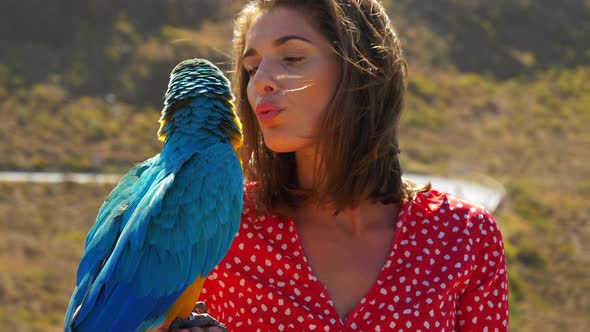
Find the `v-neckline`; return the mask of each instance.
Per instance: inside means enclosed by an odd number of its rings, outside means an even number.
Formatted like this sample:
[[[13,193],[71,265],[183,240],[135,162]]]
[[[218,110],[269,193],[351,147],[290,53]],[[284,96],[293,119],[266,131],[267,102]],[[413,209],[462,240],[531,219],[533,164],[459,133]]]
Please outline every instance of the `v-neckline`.
[[[310,265],[302,245],[301,235],[293,216],[286,218],[289,224],[288,228],[292,229],[292,234],[295,238],[296,249],[298,253],[297,256],[307,268],[307,270],[312,280],[317,286],[321,292],[328,301],[331,313],[333,317],[337,317],[340,323],[345,327],[350,325],[358,312],[362,309],[368,298],[382,286],[380,282],[384,277],[384,271],[390,267],[393,263],[392,259],[394,248],[399,240],[401,229],[405,221],[405,217],[411,202],[401,203],[400,204],[397,216],[394,221],[394,234],[389,247],[389,253],[377,276],[366,293],[356,304],[354,308],[343,317],[341,317],[336,308],[335,304],[328,291],[326,286],[316,275]]]

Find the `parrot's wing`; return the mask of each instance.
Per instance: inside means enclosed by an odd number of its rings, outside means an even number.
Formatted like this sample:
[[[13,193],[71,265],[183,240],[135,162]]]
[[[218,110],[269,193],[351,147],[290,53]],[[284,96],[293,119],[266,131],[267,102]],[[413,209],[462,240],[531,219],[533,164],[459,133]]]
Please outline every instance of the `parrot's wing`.
[[[122,216],[132,202],[136,201],[137,197],[142,194],[151,183],[149,176],[153,176],[154,169],[153,165],[158,162],[159,154],[131,168],[127,174],[123,176],[117,185],[111,192],[99,210],[95,223],[87,235],[85,251],[78,268],[77,277],[77,284],[70,301],[65,318],[66,329],[75,310],[81,304],[105,261],[113,250],[126,221]]]
[[[81,326],[81,330],[112,331],[134,331],[139,325],[147,327],[157,325],[166,319],[164,315],[184,290],[193,283],[197,277],[207,275],[226,253],[239,226],[242,205],[243,187],[240,163],[231,144],[216,144],[193,156],[177,171],[168,175],[150,187],[129,218],[113,252],[103,266],[80,310],[74,324]]]

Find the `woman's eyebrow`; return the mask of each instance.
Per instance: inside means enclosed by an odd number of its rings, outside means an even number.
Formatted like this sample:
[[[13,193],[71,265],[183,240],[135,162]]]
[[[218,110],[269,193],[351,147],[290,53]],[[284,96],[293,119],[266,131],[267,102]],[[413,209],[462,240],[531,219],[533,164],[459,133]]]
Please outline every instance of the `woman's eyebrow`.
[[[273,42],[273,46],[279,46],[291,40],[299,40],[313,45],[313,44],[309,39],[296,35],[287,35],[277,39]],[[257,54],[256,50],[252,48],[249,48],[244,52],[242,56],[242,60],[243,60],[248,57],[253,56]]]

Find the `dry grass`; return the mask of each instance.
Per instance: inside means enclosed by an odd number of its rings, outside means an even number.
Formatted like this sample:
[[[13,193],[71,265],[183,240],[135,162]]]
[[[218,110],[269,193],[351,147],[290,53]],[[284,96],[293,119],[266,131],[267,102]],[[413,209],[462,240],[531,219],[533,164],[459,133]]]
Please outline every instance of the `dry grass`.
[[[57,331],[62,329],[65,310],[75,283],[75,275],[78,261],[82,253],[86,233],[93,222],[99,206],[110,190],[110,186],[80,185],[67,183],[59,185],[12,185],[0,184],[0,282],[0,321],[6,330],[17,331]]]

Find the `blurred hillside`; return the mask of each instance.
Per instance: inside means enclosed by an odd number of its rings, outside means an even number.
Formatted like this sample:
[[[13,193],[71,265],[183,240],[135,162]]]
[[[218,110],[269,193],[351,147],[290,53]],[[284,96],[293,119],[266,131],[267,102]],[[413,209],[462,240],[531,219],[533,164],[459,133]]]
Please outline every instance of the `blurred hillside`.
[[[119,100],[140,105],[159,105],[170,68],[180,58],[190,57],[198,54],[219,61],[225,60],[224,53],[230,44],[231,23],[227,19],[232,12],[222,14],[222,9],[232,7],[230,0],[201,1],[187,0],[165,1],[158,0],[142,1],[106,1],[98,0],[84,1],[64,0],[49,2],[38,0],[5,0],[0,3],[0,12],[5,13],[0,23],[0,58],[5,70],[9,70],[16,86],[50,82],[57,83],[73,95],[111,96]],[[215,22],[224,19],[226,29],[216,26]]]
[[[482,173],[505,184],[508,193],[506,201],[495,214],[505,236],[511,291],[511,331],[585,331],[590,324],[590,253],[590,171],[588,155],[590,133],[584,126],[590,122],[590,0],[506,0],[490,1],[442,0],[434,2],[394,0],[384,1],[403,42],[410,68],[408,98],[401,126],[402,163],[408,171],[474,177]],[[4,0],[0,2],[0,134],[0,169],[120,172],[156,153],[162,145],[156,140],[157,122],[170,69],[183,58],[206,57],[229,70],[232,19],[244,1],[221,0],[77,1]],[[67,184],[59,185],[0,185],[0,323],[12,331],[58,331],[74,284],[75,271],[86,233],[110,187]]]
[[[590,0],[567,0],[561,1],[539,0],[498,0],[492,1],[470,0],[451,0],[420,2],[409,0],[392,0],[390,5],[392,16],[400,22],[401,33],[408,40],[407,47],[422,62],[429,62],[437,66],[452,66],[463,72],[475,72],[501,79],[524,75],[529,77],[537,71],[552,68],[572,68],[590,63]],[[437,45],[439,49],[431,50],[425,44]],[[422,46],[415,48],[410,45],[415,44]],[[423,55],[424,51],[432,54],[427,56]],[[432,38],[424,39],[427,35]]]

